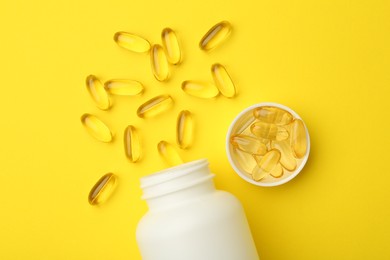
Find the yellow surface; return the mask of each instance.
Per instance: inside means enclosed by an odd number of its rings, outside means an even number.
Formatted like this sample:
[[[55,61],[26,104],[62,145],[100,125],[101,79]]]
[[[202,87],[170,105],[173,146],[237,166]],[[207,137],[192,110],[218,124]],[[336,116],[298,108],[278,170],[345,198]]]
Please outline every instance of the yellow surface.
[[[180,151],[186,161],[207,157],[215,174],[217,186],[236,195],[244,205],[262,260],[280,259],[389,259],[390,220],[390,176],[388,166],[390,91],[390,1],[349,1],[341,0],[319,1],[173,1],[78,1],[22,1],[2,1],[0,18],[1,30],[0,48],[1,66],[1,120],[0,259],[140,259],[135,239],[135,229],[138,221],[148,208],[140,199],[139,178],[166,167],[155,150],[159,140],[175,141],[175,117],[183,108],[193,111],[196,122],[196,143],[190,151]],[[241,180],[229,166],[224,149],[226,130],[236,114],[250,105],[265,101],[279,102],[292,108],[305,120],[311,134],[312,150],[307,166],[293,181],[279,187],[269,188],[256,187]],[[118,47],[113,40],[114,32],[123,30],[141,34],[155,44],[160,42],[160,33],[165,25],[176,30],[183,47],[184,57],[182,65],[172,68],[172,79],[167,83],[158,83],[151,73],[148,55],[132,53]],[[97,109],[88,95],[84,82],[88,74],[95,74],[103,80],[125,78],[140,80],[147,87],[144,95],[137,97],[116,97],[112,109],[106,112]],[[210,67],[215,61],[225,65],[239,89],[239,96],[233,100],[220,97],[213,100],[201,100],[185,95],[180,88],[180,83],[186,79],[211,80]],[[100,207],[91,207],[86,200],[89,190],[102,175],[111,171],[119,176],[119,185],[111,200]],[[222,20],[229,20],[234,27],[231,37],[223,46],[209,53],[198,50],[198,42],[209,27]],[[82,113],[93,113],[107,121],[116,135],[114,143],[108,144],[97,142],[85,132],[80,122]],[[159,94],[171,94],[176,103],[170,112],[154,119],[137,119],[136,109],[143,101]],[[140,163],[132,164],[126,160],[122,143],[123,130],[129,123],[139,128],[145,155]]]

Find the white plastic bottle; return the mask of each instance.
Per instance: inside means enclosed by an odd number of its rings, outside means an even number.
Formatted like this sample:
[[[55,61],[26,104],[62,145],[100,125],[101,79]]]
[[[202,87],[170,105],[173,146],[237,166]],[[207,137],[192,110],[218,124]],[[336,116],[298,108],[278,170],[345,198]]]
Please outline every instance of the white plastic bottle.
[[[239,201],[229,193],[215,189],[213,181],[214,174],[210,173],[207,160],[198,160],[168,169],[141,179],[141,187],[143,191],[143,197],[149,206],[149,210],[139,223],[137,229],[137,241],[143,260],[259,260],[258,256],[243,209]]]

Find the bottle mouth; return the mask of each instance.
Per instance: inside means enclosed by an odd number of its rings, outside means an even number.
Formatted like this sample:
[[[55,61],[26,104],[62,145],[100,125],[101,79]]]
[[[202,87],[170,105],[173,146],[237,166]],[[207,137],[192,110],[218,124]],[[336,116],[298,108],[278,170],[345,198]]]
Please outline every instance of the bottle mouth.
[[[149,199],[161,196],[196,185],[203,182],[208,180],[214,177],[214,174],[211,174],[208,168],[209,163],[207,159],[201,159],[199,160],[193,161],[169,168],[163,170],[158,172],[141,178],[141,189],[143,190],[143,194],[142,199]]]

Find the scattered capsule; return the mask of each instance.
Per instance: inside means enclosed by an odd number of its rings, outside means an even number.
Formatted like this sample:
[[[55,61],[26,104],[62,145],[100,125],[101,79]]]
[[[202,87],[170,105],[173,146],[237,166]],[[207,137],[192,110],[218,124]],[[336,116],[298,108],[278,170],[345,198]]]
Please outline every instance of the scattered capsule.
[[[279,151],[274,149],[272,149],[263,156],[258,156],[254,155],[254,157],[257,163],[257,166],[253,169],[252,174],[252,176],[255,181],[259,181],[270,174],[274,169],[276,167],[280,160],[281,155]]]
[[[92,136],[98,140],[104,142],[110,142],[112,139],[112,134],[110,130],[107,125],[98,118],[96,116],[89,114],[83,114],[81,118],[81,121],[83,125],[90,135]]]
[[[166,55],[161,45],[156,44],[152,46],[150,53],[151,65],[153,73],[155,77],[158,81],[166,81],[169,77],[169,66]]]
[[[127,126],[124,132],[124,145],[126,157],[132,162],[136,162],[140,159],[141,155],[141,149],[139,137],[137,131],[135,127],[131,125]]]
[[[162,37],[162,44],[166,53],[167,58],[168,62],[175,65],[180,63],[181,61],[181,50],[178,39],[175,32],[170,28],[165,28],[162,32],[161,39]]]
[[[190,147],[192,145],[194,137],[194,123],[192,113],[186,110],[184,110],[179,113],[177,120],[176,135],[178,144],[181,149],[185,149]]]
[[[111,195],[114,190],[116,183],[116,176],[112,173],[107,173],[98,180],[91,190],[88,197],[88,200],[91,205],[98,205],[106,201]]]
[[[150,42],[145,39],[137,35],[126,32],[116,32],[114,36],[114,40],[119,46],[131,51],[135,52],[140,53],[148,52],[150,49]]]
[[[173,103],[173,99],[168,95],[159,95],[147,101],[140,106],[137,110],[137,115],[142,118],[151,117],[155,116],[161,113],[166,111],[171,107]]]
[[[182,90],[189,95],[201,98],[211,98],[216,97],[219,93],[219,91],[216,86],[210,83],[206,82],[187,80],[189,81],[186,81],[182,82]]]
[[[135,80],[123,79],[114,79],[106,82],[105,81],[104,87],[107,92],[114,95],[132,96],[140,94],[144,91],[144,89],[143,85],[139,82]]]
[[[306,154],[307,148],[306,130],[304,124],[302,120],[296,119],[292,122],[291,131],[291,145],[293,152],[294,156],[297,158],[302,158]]]
[[[165,141],[160,141],[158,144],[158,151],[161,157],[171,166],[173,166],[178,165],[183,163],[183,161],[175,147],[171,144]]]
[[[215,83],[217,87],[222,94],[223,95],[228,98],[233,98],[236,94],[236,89],[234,84],[226,69],[223,65],[222,65],[218,63],[212,65],[211,70],[212,75]]]
[[[239,166],[247,173],[251,176],[252,172],[253,169],[257,164],[253,156],[253,155],[250,154],[237,149],[233,149],[233,153],[234,157],[237,161]]]
[[[229,35],[231,31],[232,27],[230,23],[226,21],[223,21],[215,25],[204,35],[199,44],[199,47],[203,50],[208,51],[214,48],[220,44],[225,40],[226,40]]]
[[[279,178],[283,176],[284,172],[282,165],[279,162],[275,167],[270,173],[271,176],[275,178]]]
[[[277,142],[274,141],[271,143],[272,147],[280,151],[281,153],[281,157],[280,162],[282,166],[286,169],[290,171],[292,171],[296,169],[297,165],[296,159],[294,157],[292,149],[290,145],[289,140],[283,140],[285,141]]]
[[[256,138],[244,135],[232,135],[230,139],[230,143],[231,143],[233,147],[244,152],[249,153],[255,155],[262,155],[266,154],[267,150],[267,149],[266,145]]]
[[[102,83],[97,77],[93,75],[89,75],[86,79],[86,83],[87,89],[90,95],[99,109],[105,110],[109,109],[111,106],[111,102],[109,97]]]
[[[256,122],[251,125],[251,132],[256,136],[265,139],[280,141],[287,139],[289,135],[288,131],[283,127],[272,124],[261,122]]]
[[[270,123],[278,125],[286,125],[292,122],[293,118],[293,117],[289,112],[279,108],[275,107],[266,106],[264,107],[260,107],[253,110],[253,116],[263,122]]]

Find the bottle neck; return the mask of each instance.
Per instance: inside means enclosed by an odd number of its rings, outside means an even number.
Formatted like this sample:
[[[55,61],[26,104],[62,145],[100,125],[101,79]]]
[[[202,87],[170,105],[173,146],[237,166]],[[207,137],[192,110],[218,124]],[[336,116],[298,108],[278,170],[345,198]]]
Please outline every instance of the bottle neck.
[[[150,210],[161,209],[173,206],[195,198],[211,192],[215,191],[213,180],[214,174],[211,173],[208,167],[208,160],[202,159],[173,167],[151,175],[141,178],[141,187],[143,191],[142,199],[146,200]]]

